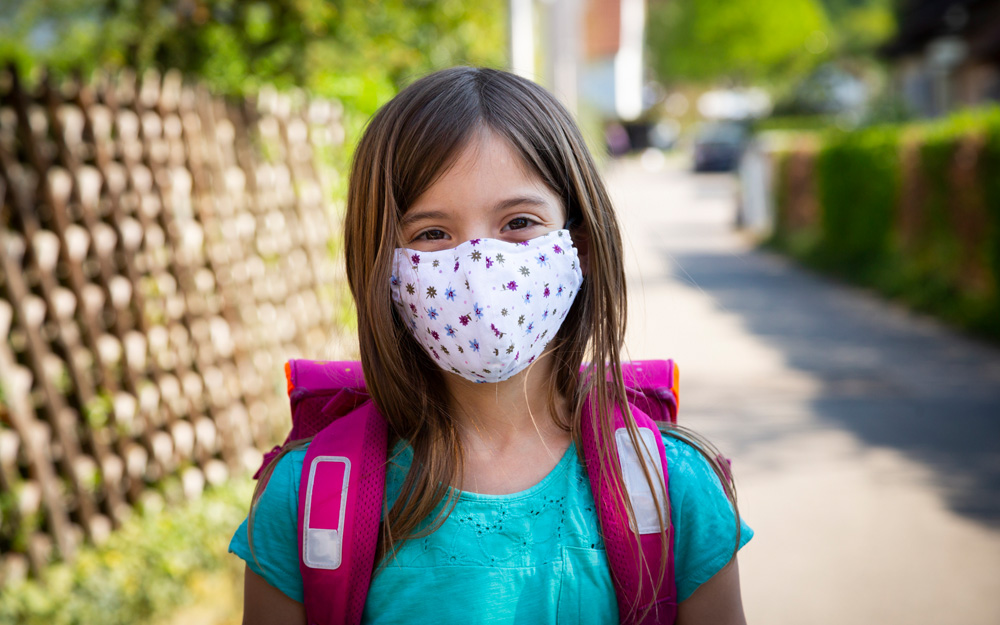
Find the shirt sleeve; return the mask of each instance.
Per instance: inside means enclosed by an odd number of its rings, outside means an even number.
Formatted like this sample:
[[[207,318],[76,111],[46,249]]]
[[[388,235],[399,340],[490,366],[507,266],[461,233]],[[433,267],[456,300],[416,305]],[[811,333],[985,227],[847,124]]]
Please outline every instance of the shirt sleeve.
[[[679,603],[689,598],[699,586],[719,572],[733,558],[736,541],[736,527],[733,508],[726,496],[718,477],[707,460],[688,443],[668,435],[663,435],[669,478],[668,486],[674,537],[675,576]],[[741,518],[739,536],[740,549],[752,538],[754,532]]]
[[[264,490],[259,499],[254,519],[254,548],[251,554],[248,536],[248,518],[241,523],[230,542],[229,551],[244,560],[251,570],[293,600],[303,603],[303,584],[299,567],[298,544],[298,492],[306,450],[302,449],[289,452],[278,461]]]

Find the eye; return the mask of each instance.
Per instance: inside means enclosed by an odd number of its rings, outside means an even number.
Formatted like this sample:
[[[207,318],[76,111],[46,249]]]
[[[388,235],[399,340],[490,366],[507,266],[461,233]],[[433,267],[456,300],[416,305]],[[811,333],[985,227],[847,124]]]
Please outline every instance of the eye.
[[[442,230],[438,229],[431,229],[423,231],[419,234],[413,239],[414,241],[423,240],[440,240],[444,239],[447,235]]]
[[[505,229],[512,230],[518,230],[526,228],[540,223],[527,217],[516,217],[507,223]]]

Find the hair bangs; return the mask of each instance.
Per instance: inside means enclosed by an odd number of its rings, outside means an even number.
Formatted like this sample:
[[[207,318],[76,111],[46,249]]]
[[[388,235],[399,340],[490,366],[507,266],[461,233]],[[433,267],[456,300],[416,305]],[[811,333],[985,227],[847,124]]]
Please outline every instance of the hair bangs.
[[[453,76],[449,70],[417,82],[409,88],[416,90],[415,96],[396,119],[396,141],[388,168],[398,215],[402,215],[426,190],[452,166],[465,147],[469,145],[483,128],[483,114],[480,95],[474,77],[464,73]],[[439,81],[450,83],[448,89],[440,89]]]

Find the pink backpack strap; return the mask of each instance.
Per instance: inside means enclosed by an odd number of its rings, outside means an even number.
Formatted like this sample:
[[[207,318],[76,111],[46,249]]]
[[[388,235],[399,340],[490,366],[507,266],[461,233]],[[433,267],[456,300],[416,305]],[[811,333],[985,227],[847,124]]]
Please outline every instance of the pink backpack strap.
[[[299,492],[298,542],[307,622],[311,625],[356,625],[360,623],[371,578],[384,495],[387,451],[387,424],[369,400],[349,414],[334,421],[319,432],[308,447],[303,467],[303,478]]]
[[[660,514],[669,519],[666,497],[669,478],[664,446],[656,422],[634,404],[631,411],[640,435],[639,450],[632,444],[621,409],[616,407],[613,414],[613,439],[616,444],[609,457],[600,455],[597,442],[604,426],[597,421],[592,398],[588,398],[584,405],[582,435],[583,453],[593,492],[619,606],[620,622],[639,625],[672,624],[676,620],[677,606],[673,550],[673,526],[668,528],[667,553],[663,554],[657,518],[657,505],[650,492],[639,462],[640,453],[663,475],[665,491],[659,496]],[[624,366],[626,385],[633,386],[635,376],[652,373],[654,378],[634,386],[657,388],[656,379],[663,372],[672,370],[670,361],[658,363],[648,361]],[[613,488],[613,462],[619,463],[638,526],[639,545],[628,519],[624,500]],[[665,577],[657,593],[653,594],[654,578],[665,556],[666,560]],[[639,549],[647,565],[640,571]],[[648,606],[652,608],[644,619],[638,618]],[[641,367],[639,371],[629,371],[636,366]]]

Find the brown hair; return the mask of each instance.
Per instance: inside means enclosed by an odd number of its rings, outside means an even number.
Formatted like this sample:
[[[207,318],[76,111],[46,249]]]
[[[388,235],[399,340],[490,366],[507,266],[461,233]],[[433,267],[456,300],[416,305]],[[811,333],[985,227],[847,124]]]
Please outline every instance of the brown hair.
[[[445,520],[454,504],[455,489],[448,489],[461,473],[462,451],[457,429],[449,414],[443,373],[405,327],[391,303],[389,279],[401,218],[411,204],[443,174],[477,133],[487,131],[506,141],[523,162],[563,203],[574,240],[586,240],[588,272],[563,325],[546,350],[552,362],[549,402],[565,397],[571,408],[569,421],[560,424],[580,445],[582,404],[589,395],[604,426],[598,442],[605,450],[615,449],[610,424],[614,405],[628,411],[620,365],[626,318],[626,291],[621,238],[612,203],[581,134],[566,109],[548,92],[531,81],[506,72],[483,68],[455,67],[432,74],[414,82],[381,108],[371,120],[355,152],[350,178],[345,226],[346,270],[357,310],[360,353],[368,391],[390,426],[390,448],[401,438],[413,449],[413,461],[396,502],[384,515],[376,562],[385,562],[403,541],[432,532]],[[617,462],[613,465],[615,490],[633,517]],[[658,498],[664,495],[662,476],[646,467],[646,479]],[[644,578],[658,585],[664,577],[665,561],[655,573],[643,564]],[[639,445],[638,433],[632,418],[626,418],[634,445]],[[663,541],[668,540],[669,514],[660,518]],[[434,520],[418,532],[418,528],[444,501]],[[728,496],[736,503],[730,480],[723,479]],[[726,474],[708,454],[721,477]],[[588,363],[585,375],[579,375],[583,362]]]

